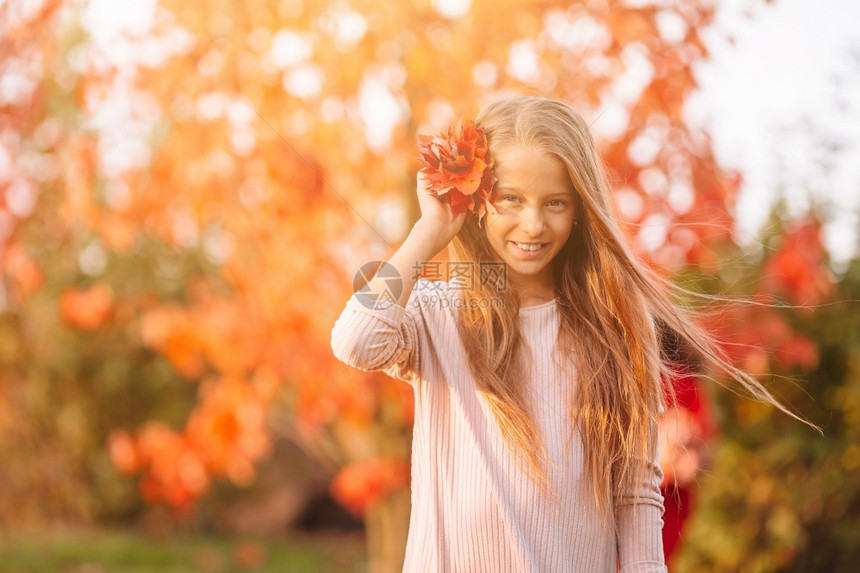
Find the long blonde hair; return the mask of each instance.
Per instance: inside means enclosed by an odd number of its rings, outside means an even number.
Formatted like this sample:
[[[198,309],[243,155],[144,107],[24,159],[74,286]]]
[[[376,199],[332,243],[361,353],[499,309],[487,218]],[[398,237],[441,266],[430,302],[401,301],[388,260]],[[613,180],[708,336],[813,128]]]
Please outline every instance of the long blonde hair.
[[[758,381],[733,366],[715,340],[698,325],[691,310],[674,301],[679,294],[694,294],[671,284],[640,262],[627,246],[612,207],[606,175],[587,123],[565,102],[535,96],[503,95],[487,103],[474,120],[486,132],[490,152],[513,143],[537,148],[561,160],[577,193],[576,224],[566,244],[553,260],[556,300],[560,315],[556,363],[569,366],[576,377],[576,392],[572,388],[569,410],[571,426],[578,429],[585,455],[584,477],[590,481],[594,502],[603,522],[617,528],[614,498],[643,482],[650,462],[656,455],[656,426],[664,391],[672,395],[673,366],[660,351],[670,335],[688,347],[698,361],[741,383],[753,396],[771,404],[795,418]],[[508,447],[521,467],[547,494],[551,489],[542,460],[546,460],[546,448],[525,396],[522,334],[518,325],[519,300],[517,294],[499,283],[475,281],[474,288],[462,291],[462,295],[473,299],[502,298],[505,304],[464,304],[458,315],[458,327],[479,392],[487,399]],[[448,249],[451,261],[500,262],[476,217],[468,217]]]

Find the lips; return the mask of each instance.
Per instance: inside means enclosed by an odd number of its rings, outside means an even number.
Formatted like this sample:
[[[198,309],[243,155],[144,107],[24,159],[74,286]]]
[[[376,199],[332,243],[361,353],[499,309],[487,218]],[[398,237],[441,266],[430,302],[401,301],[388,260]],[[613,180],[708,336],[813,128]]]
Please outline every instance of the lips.
[[[540,248],[535,250],[527,250],[522,248],[518,246],[516,242],[512,241],[510,243],[515,250],[523,256],[536,256],[542,253],[544,249],[549,243],[523,243],[525,244],[540,245]]]

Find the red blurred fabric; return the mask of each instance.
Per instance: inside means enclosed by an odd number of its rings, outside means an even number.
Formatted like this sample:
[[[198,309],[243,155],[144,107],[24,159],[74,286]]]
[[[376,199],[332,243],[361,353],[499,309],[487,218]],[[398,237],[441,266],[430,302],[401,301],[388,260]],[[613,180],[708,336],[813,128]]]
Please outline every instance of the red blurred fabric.
[[[676,485],[671,482],[661,487],[664,498],[665,512],[663,517],[664,525],[662,530],[665,559],[668,565],[671,557],[680,546],[684,525],[695,506],[696,482],[685,485]],[[667,409],[676,406],[691,412],[696,423],[696,439],[706,442],[716,435],[717,429],[707,396],[700,388],[698,380],[692,371],[688,372],[674,379],[675,400],[666,392]]]

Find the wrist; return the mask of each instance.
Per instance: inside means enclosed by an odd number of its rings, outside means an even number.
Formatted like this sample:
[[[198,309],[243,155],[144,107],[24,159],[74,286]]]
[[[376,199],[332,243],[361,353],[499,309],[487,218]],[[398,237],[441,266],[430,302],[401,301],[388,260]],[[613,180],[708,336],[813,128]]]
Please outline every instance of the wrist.
[[[421,244],[430,246],[432,251],[430,257],[434,256],[448,244],[440,244],[440,238],[442,235],[442,230],[434,222],[427,220],[419,219],[414,225],[409,235],[421,242]]]
[[[418,219],[412,227],[412,231],[410,234],[415,235],[425,241],[427,241],[433,244],[437,244],[442,234],[442,229],[434,222],[428,219]]]
[[[421,217],[413,225],[412,231],[423,236],[437,236],[441,233],[442,227],[434,220]]]

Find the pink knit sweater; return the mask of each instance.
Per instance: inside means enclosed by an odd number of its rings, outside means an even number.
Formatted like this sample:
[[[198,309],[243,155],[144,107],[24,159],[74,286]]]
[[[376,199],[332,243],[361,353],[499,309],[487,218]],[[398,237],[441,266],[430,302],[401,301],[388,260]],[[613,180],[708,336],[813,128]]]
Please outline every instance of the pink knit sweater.
[[[555,301],[520,309],[521,328],[534,360],[526,381],[531,407],[543,433],[549,459],[550,479],[560,498],[560,507],[550,503],[518,466],[506,447],[488,403],[478,391],[466,363],[466,354],[455,325],[455,304],[462,303],[461,291],[442,281],[418,280],[405,308],[395,304],[380,311],[364,307],[353,294],[333,327],[331,345],[337,359],[365,371],[381,370],[410,384],[414,388],[415,402],[412,460],[412,506],[403,572],[410,573],[456,572],[615,573],[620,562],[621,572],[665,572],[661,537],[663,502],[659,487],[663,475],[653,459],[647,481],[636,491],[624,492],[615,499],[621,527],[618,539],[611,529],[602,530],[584,476],[583,443],[566,415],[567,393],[576,380],[573,373],[562,371],[551,358],[560,323]]]

